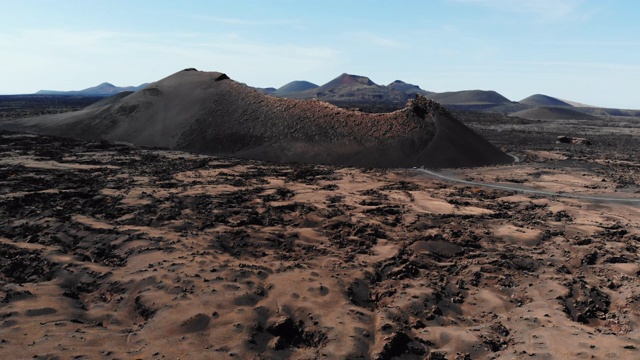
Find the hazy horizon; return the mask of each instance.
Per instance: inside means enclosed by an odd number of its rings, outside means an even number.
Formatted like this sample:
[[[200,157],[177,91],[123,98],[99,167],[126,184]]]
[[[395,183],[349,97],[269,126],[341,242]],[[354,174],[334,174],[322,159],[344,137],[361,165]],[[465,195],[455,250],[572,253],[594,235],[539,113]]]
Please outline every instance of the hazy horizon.
[[[399,79],[427,90],[437,92],[479,89],[497,91],[514,102],[537,93],[596,106],[635,109],[640,108],[633,86],[640,81],[638,27],[634,18],[640,4],[617,1],[603,3],[592,0],[551,1],[547,0],[438,0],[429,2],[335,1],[222,1],[201,3],[196,1],[145,1],[47,2],[29,0],[4,3],[0,26],[0,44],[8,56],[0,58],[0,94],[27,94],[42,90],[80,90],[106,82],[119,86],[134,86],[159,80],[184,68],[224,72],[233,79],[255,87],[279,87],[293,80],[305,80],[322,85],[344,72],[368,77],[376,83],[385,85]]]

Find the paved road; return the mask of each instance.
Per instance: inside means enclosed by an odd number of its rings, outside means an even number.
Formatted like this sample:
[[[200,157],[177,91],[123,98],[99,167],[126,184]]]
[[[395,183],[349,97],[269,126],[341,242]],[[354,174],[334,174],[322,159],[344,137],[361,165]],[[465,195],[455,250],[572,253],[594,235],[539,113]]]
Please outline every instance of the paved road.
[[[608,202],[635,204],[640,204],[640,199],[636,198],[626,198],[604,197],[584,195],[565,193],[561,193],[539,190],[519,188],[495,184],[486,183],[463,180],[436,172],[435,171],[423,168],[418,168],[417,171],[440,179],[463,184],[475,186],[522,193],[538,195],[559,197],[579,199]]]

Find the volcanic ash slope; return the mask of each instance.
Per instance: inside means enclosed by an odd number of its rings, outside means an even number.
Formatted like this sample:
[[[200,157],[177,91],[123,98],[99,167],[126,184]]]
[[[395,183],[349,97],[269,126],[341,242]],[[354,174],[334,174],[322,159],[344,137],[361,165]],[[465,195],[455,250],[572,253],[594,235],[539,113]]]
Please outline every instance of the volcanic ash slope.
[[[217,72],[203,72],[188,68],[152,84],[140,91],[88,107],[80,111],[16,120],[0,124],[4,129],[24,131],[83,139],[98,139],[123,141],[143,146],[152,146],[203,153],[276,161],[294,161],[343,165],[382,167],[424,166],[429,167],[470,167],[511,162],[511,158],[457,120],[437,103],[421,96],[409,101],[404,109],[384,114],[370,114],[342,109],[322,101],[285,99],[264,95]]]
[[[591,115],[580,111],[565,107],[547,106],[541,106],[512,113],[509,115],[533,120],[594,120],[601,119],[597,116]]]

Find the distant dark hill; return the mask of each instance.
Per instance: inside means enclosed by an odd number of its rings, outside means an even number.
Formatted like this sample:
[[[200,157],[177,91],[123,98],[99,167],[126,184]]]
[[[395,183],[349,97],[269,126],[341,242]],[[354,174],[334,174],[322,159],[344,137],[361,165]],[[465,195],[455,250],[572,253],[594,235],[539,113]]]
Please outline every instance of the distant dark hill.
[[[307,99],[313,98],[341,105],[353,105],[377,103],[388,103],[402,106],[411,96],[402,92],[389,87],[376,84],[367,77],[343,73],[339,76],[325,84],[321,86],[298,92],[290,92],[286,98]]]
[[[105,82],[94,87],[91,87],[83,90],[73,91],[40,90],[35,94],[42,95],[71,95],[94,96],[107,96],[112,95],[123,92],[130,91],[136,91],[141,89],[148,85],[147,83],[137,86],[118,87],[114,85],[107,82]]]
[[[417,95],[421,95],[439,102],[454,110],[469,111],[487,111],[510,112],[520,110],[529,106],[512,102],[495,91],[471,90],[453,92],[435,93],[421,89],[419,86],[399,80],[394,81],[386,86],[377,84],[367,77],[343,73],[325,84],[320,86],[304,81],[295,81],[286,85],[274,92],[268,92],[263,89],[258,89],[259,91],[281,97],[296,99],[316,99],[326,101],[338,106],[351,109],[359,109],[370,112],[390,111],[402,108],[406,102]]]
[[[572,105],[566,102],[556,98],[541,94],[535,94],[519,101],[519,103],[527,105],[534,107],[572,107]]]
[[[574,108],[560,107],[536,107],[534,108],[528,109],[512,113],[508,116],[513,116],[535,120],[588,120],[599,119],[599,117],[581,112],[573,109]]]
[[[382,86],[376,84],[367,77],[343,73],[334,79],[323,85],[305,92],[306,93],[313,94],[318,98],[354,98],[359,95],[366,96],[365,94],[377,93],[376,94],[384,92],[386,89]]]
[[[286,97],[290,94],[305,91],[320,87],[313,83],[306,81],[297,81],[293,81],[279,88],[272,93],[277,96]]]
[[[343,87],[350,87],[373,86],[378,86],[373,82],[368,77],[344,73],[327,83],[321,86],[318,90],[321,91]]]
[[[270,95],[274,94],[277,90],[276,88],[272,87],[263,88],[259,88],[255,87],[254,89],[262,93]]]
[[[497,105],[510,102],[510,100],[495,91],[473,90],[467,90],[463,91],[434,93],[427,96],[427,97],[444,105]]]
[[[400,80],[396,80],[390,84],[386,87],[399,91],[406,93],[404,94],[413,95],[418,94],[426,96],[434,92],[427,91],[420,88],[419,86],[407,83]]]
[[[91,106],[80,111],[9,121],[0,124],[5,129],[87,139],[117,140],[144,146],[153,146],[204,153],[276,161],[291,161],[377,167],[399,167],[416,166],[441,167],[479,166],[512,162],[511,158],[449,114],[442,106],[421,96],[409,102],[405,108],[391,113],[370,114],[342,109],[322,101],[285,99],[265,95],[253,89],[229,79],[225,74],[216,72],[203,72],[188,68],[152,84],[140,91],[105,101],[102,106]]]

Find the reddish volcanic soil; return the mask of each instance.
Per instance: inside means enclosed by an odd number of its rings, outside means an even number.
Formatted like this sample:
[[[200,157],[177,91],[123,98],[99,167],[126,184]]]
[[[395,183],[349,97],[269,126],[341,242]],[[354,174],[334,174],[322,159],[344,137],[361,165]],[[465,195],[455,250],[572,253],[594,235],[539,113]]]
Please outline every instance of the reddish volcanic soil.
[[[198,155],[97,141],[83,141],[0,132],[0,359],[172,359],[176,358],[305,359],[496,359],[639,358],[640,288],[639,273],[640,207],[636,204],[533,195],[447,182],[410,170],[376,170],[318,165],[281,164]],[[577,168],[553,166],[562,153],[538,151],[529,155],[539,162],[451,172],[458,178],[563,192],[615,197],[640,198],[636,192],[616,186],[619,167]],[[640,165],[627,160],[626,170]]]

